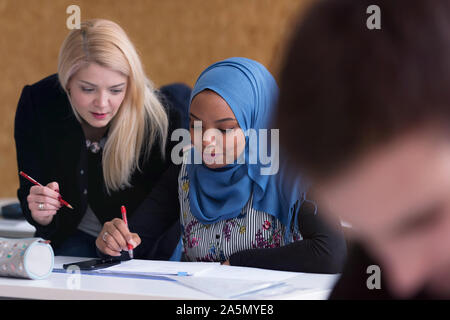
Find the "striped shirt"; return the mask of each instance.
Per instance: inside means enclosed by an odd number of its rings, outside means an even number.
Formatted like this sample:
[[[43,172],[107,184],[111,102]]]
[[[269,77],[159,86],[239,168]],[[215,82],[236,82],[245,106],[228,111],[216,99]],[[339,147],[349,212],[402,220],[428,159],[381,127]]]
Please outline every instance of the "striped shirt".
[[[232,254],[246,249],[267,248],[273,248],[285,245],[284,236],[286,228],[277,218],[265,212],[254,209],[252,205],[253,199],[252,195],[239,215],[235,218],[223,220],[207,225],[201,223],[197,218],[193,216],[190,209],[189,192],[189,179],[186,170],[186,164],[183,162],[178,179],[178,187],[180,206],[180,220],[182,228],[182,237],[185,257],[189,261],[227,261]],[[289,237],[290,241],[301,240],[301,235],[297,232],[291,232]]]

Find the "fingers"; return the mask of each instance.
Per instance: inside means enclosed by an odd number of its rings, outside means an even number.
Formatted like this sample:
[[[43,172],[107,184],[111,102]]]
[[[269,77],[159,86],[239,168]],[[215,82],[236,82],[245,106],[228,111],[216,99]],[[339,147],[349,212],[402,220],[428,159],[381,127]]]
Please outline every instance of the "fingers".
[[[47,216],[54,215],[57,213],[58,209],[51,205],[49,205],[45,203],[39,202],[31,202],[33,203],[29,203],[29,207],[32,212],[37,216],[43,217]]]
[[[140,245],[141,241],[140,237],[135,233],[130,233],[128,227],[123,220],[117,218],[105,223],[103,228],[96,241],[96,244],[100,251],[106,254],[113,256],[120,256],[120,252],[123,250],[128,250],[128,244],[132,245],[134,248]]]
[[[30,194],[37,195],[45,196],[58,200],[60,196],[59,193],[53,190],[46,186],[32,186],[30,189]]]
[[[135,248],[141,244],[141,240],[137,233],[131,233],[131,237],[132,237],[130,241],[127,242],[133,246],[133,248]]]
[[[30,188],[30,192],[27,198],[29,209],[37,216],[46,216],[50,215],[50,210],[53,214],[53,211],[58,210],[62,207],[62,205],[59,200],[61,196],[56,191],[59,187],[57,182],[52,182],[45,186],[34,186]]]
[[[136,233],[132,233],[130,232],[128,227],[123,220],[117,218],[112,220],[113,224],[120,233],[120,237],[116,232],[117,237],[115,239],[120,246],[121,246],[123,250],[128,250],[128,244],[132,245],[133,247],[134,248],[138,246],[141,242],[140,238],[139,237]]]
[[[46,196],[38,195],[32,195],[30,194],[27,199],[29,204],[29,207],[32,206],[38,207],[41,202],[43,205],[45,207],[39,210],[59,210],[62,206],[59,200],[56,200],[52,198]]]
[[[120,256],[121,254],[121,248],[107,230],[111,230],[111,226],[112,222],[106,222],[96,240],[96,245],[99,250],[105,254],[112,256]]]
[[[128,240],[132,239],[131,238],[127,225],[120,219],[116,218],[111,221],[112,224],[108,227],[110,227],[107,231],[114,239],[117,245],[123,250],[128,250],[127,246]]]
[[[52,182],[45,186],[33,186],[30,188],[30,192],[28,196],[27,195],[28,206],[31,212],[32,218],[37,222],[42,225],[48,225],[52,221],[53,217],[62,206],[59,200],[60,198],[59,192],[59,187],[57,182]]]
[[[59,195],[59,186],[57,182],[52,182],[48,184],[47,183],[47,188],[49,188],[54,191],[58,193]]]
[[[96,245],[97,247],[101,252],[110,256],[116,256],[116,257],[121,255],[120,251],[117,251],[110,248],[107,244],[102,238],[101,235],[104,233],[100,233],[102,234],[96,239]]]
[[[131,233],[130,232],[128,227],[122,219],[117,219],[117,218],[112,220],[114,225],[120,233],[124,241],[120,243],[123,247],[124,244],[124,250],[128,250],[127,245],[128,243],[134,246],[135,243],[130,243],[135,241],[134,240]]]

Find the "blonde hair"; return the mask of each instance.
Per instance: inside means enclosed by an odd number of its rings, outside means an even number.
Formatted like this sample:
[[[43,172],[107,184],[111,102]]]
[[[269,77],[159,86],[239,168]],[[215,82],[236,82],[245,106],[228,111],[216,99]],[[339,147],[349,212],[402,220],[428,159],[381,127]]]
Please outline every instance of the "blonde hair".
[[[58,65],[58,77],[61,84],[70,99],[70,95],[67,86],[72,76],[81,68],[93,62],[121,73],[128,76],[128,84],[124,99],[115,117],[111,120],[107,139],[103,151],[102,165],[105,183],[108,192],[131,186],[130,180],[133,173],[136,169],[141,170],[139,161],[142,154],[148,160],[153,144],[158,141],[164,158],[168,129],[168,117],[162,104],[158,99],[153,84],[146,76],[138,54],[136,50],[124,31],[119,25],[111,21],[102,19],[94,19],[83,22],[80,29],[75,29],[71,31],[64,41],[60,50]],[[81,123],[81,118],[72,105],[76,117]]]

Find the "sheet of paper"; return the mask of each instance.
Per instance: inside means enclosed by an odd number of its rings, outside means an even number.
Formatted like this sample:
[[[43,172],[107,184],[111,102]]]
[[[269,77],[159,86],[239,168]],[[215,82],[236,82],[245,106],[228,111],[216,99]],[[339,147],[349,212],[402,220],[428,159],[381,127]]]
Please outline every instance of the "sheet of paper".
[[[247,294],[256,293],[262,290],[263,291],[267,289],[285,285],[281,282],[276,282],[253,280],[229,279],[213,277],[194,276],[192,277],[175,277],[177,282],[186,286],[222,299],[233,299],[240,298]]]
[[[302,273],[298,273],[297,276],[290,279],[289,280],[290,285],[296,288],[303,289],[312,289],[310,288],[319,289],[332,289],[336,283],[340,276],[340,274],[322,274]]]
[[[239,298],[240,299],[267,299],[282,295],[290,296],[288,295],[301,289],[307,296],[308,292],[315,293],[321,290],[327,295],[329,290],[331,290],[338,279],[340,275],[331,275],[291,272],[279,271],[255,268],[216,265],[212,268],[197,272],[194,277],[183,278],[177,277],[177,281],[187,286],[220,298],[229,299]]]
[[[309,298],[314,298],[313,294],[323,291],[325,298],[341,275],[329,275],[278,271],[256,268],[225,266],[218,263],[186,262],[143,260],[134,259],[134,260],[125,261],[118,265],[92,272],[104,275],[132,277],[133,275],[151,278],[160,275],[178,282],[183,285],[222,299],[272,299],[278,296],[289,298],[290,294],[301,290],[306,295],[310,292]],[[55,257],[55,268],[62,267],[62,263],[78,262],[86,259],[73,257]],[[182,272],[192,275],[187,277],[171,276]]]
[[[245,267],[229,266],[219,264],[214,266],[214,268],[206,269],[200,272],[196,273],[196,277],[210,277],[228,279],[244,280],[267,281],[283,281],[295,277],[299,275],[299,273],[294,272],[278,271],[265,269]]]
[[[297,273],[297,276],[287,279],[282,286],[277,286],[244,295],[238,298],[245,299],[292,299],[292,297],[298,297],[298,292],[301,291],[303,299],[314,300],[322,300],[327,299],[333,288],[340,276],[340,274],[323,274],[301,273]]]
[[[179,273],[185,273],[188,275],[192,275],[209,270],[220,264],[219,263],[185,262],[168,261],[150,260],[144,260],[132,259],[134,260],[124,261],[117,265],[102,269],[96,270],[100,273],[111,273],[144,274],[150,273],[151,274],[177,275]]]

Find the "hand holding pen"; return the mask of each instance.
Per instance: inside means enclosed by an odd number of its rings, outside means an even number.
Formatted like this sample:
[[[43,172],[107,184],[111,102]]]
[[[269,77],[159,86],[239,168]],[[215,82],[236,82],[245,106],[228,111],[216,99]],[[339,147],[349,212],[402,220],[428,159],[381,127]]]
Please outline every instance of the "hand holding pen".
[[[99,250],[103,253],[108,255],[117,257],[121,255],[121,251],[128,251],[130,258],[133,258],[133,249],[140,245],[141,241],[140,237],[135,233],[130,233],[126,219],[126,210],[121,208],[122,216],[123,219],[116,218],[110,221],[105,223],[99,235],[96,240],[96,245]]]
[[[65,206],[71,209],[74,209],[69,203],[62,199],[61,195],[59,193],[59,186],[57,182],[52,182],[44,186],[23,172],[21,170],[20,175],[35,185],[30,188],[30,192],[27,198],[28,206],[31,212],[32,218],[38,223],[42,225],[48,225],[52,221],[53,217],[62,206]]]

